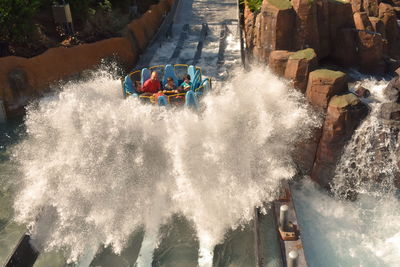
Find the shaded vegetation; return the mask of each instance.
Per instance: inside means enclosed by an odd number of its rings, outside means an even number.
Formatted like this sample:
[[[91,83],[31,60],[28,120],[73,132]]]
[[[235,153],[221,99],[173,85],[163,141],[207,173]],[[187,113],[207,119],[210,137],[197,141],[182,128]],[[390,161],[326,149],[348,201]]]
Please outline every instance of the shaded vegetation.
[[[244,1],[252,12],[259,12],[261,10],[262,2],[264,0],[244,0],[243,3]]]
[[[0,3],[0,39],[3,41],[8,41],[21,43],[26,42],[29,38],[30,33],[33,31],[34,27],[31,22],[38,9],[40,6],[40,0],[2,0]]]
[[[17,55],[26,57],[30,57],[41,53],[52,47],[59,46],[69,46],[82,43],[93,42],[112,37],[121,36],[121,31],[130,20],[143,13],[153,4],[157,4],[159,0],[51,0],[0,0],[0,56],[10,55]],[[62,25],[56,25],[53,18],[52,7],[55,4],[62,4],[69,3],[73,20],[74,31],[73,33]],[[138,13],[133,13],[131,7],[136,4]],[[6,52],[4,52],[4,44],[8,47]]]

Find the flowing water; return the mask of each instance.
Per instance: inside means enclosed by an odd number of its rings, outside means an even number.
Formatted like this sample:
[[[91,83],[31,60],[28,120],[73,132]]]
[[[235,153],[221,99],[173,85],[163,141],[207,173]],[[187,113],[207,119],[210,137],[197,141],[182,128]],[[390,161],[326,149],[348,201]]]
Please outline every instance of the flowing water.
[[[334,197],[329,196],[318,189],[309,181],[297,186],[294,192],[294,196],[299,217],[307,259],[310,266],[398,266],[398,259],[400,255],[400,200],[394,185],[395,177],[398,171],[396,152],[398,148],[397,141],[398,125],[379,119],[379,113],[382,105],[386,100],[382,94],[383,88],[387,85],[387,81],[378,81],[371,79],[364,79],[358,83],[371,90],[372,96],[368,101],[371,108],[370,114],[359,127],[346,147],[336,170],[336,174],[332,182]],[[357,197],[356,201],[352,202],[345,200],[345,197]]]
[[[214,246],[223,241],[225,233],[247,223],[253,218],[253,207],[274,199],[280,180],[291,178],[295,172],[290,153],[296,141],[309,135],[316,123],[315,116],[308,108],[302,96],[294,91],[264,68],[255,68],[247,74],[238,68],[235,76],[202,100],[202,113],[196,113],[186,109],[171,109],[143,104],[132,98],[124,100],[121,95],[120,82],[107,72],[99,71],[89,80],[67,83],[56,94],[48,96],[29,106],[25,120],[26,137],[12,148],[12,160],[8,163],[17,166],[21,175],[9,179],[17,179],[18,185],[14,205],[16,221],[28,226],[36,245],[42,250],[63,250],[70,262],[79,261],[81,265],[88,265],[99,248],[105,246],[119,254],[129,247],[138,255],[137,263],[141,266],[156,264],[166,247],[179,243],[188,249],[184,261],[206,266],[212,266]],[[173,233],[178,229],[187,229],[186,241],[177,240]],[[173,259],[177,255],[163,266],[174,266]],[[142,242],[139,248],[132,238]]]

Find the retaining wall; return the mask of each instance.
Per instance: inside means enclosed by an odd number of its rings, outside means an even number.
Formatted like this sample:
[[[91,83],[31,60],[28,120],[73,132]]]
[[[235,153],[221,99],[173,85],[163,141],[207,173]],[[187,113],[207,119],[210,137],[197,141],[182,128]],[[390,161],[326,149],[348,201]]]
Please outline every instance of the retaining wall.
[[[162,0],[156,5],[152,5],[148,11],[139,18],[134,20],[126,26],[124,33],[124,37],[111,38],[93,43],[80,45],[69,48],[63,47],[52,48],[40,55],[31,58],[27,58],[11,56],[0,58],[0,100],[4,101],[5,109],[8,117],[12,117],[21,114],[25,105],[31,100],[41,95],[48,90],[51,84],[78,74],[85,70],[94,69],[101,63],[102,59],[110,58],[114,58],[120,63],[128,68],[133,67],[137,61],[139,56],[144,50],[154,36],[162,21],[163,17],[170,9],[175,0]]]

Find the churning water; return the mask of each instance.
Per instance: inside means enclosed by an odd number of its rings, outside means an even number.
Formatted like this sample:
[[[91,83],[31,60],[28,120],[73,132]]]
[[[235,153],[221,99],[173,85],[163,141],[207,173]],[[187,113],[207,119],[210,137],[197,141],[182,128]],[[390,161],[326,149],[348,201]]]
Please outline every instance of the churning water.
[[[305,182],[294,190],[294,196],[301,226],[307,259],[310,266],[394,266],[398,266],[398,260],[400,256],[400,201],[394,185],[395,176],[398,171],[396,152],[398,148],[397,139],[398,125],[382,120],[379,116],[382,103],[386,102],[382,92],[388,82],[367,79],[358,83],[371,90],[372,96],[368,101],[371,108],[371,113],[358,128],[346,147],[339,163],[332,183],[334,198],[319,190],[309,182]],[[344,198],[357,196],[357,200],[353,202],[344,200]]]
[[[138,260],[139,266],[150,266],[154,250],[160,243],[160,227],[176,214],[183,216],[194,226],[199,243],[199,266],[211,266],[214,246],[222,240],[225,232],[251,220],[254,207],[274,198],[281,179],[291,179],[295,171],[290,155],[294,143],[301,138],[306,138],[317,121],[300,94],[294,91],[264,68],[255,68],[250,72],[236,71],[237,75],[203,99],[201,113],[179,108],[166,108],[143,104],[132,98],[122,99],[119,80],[114,79],[106,72],[98,71],[92,79],[80,82],[71,82],[63,86],[57,94],[46,97],[28,107],[26,121],[27,137],[13,149],[13,163],[17,164],[22,174],[14,206],[17,221],[28,225],[33,238],[42,250],[63,249],[70,261],[85,261],[85,257],[91,257],[100,246],[111,246],[116,253],[122,251],[132,233],[143,227],[145,232]]]

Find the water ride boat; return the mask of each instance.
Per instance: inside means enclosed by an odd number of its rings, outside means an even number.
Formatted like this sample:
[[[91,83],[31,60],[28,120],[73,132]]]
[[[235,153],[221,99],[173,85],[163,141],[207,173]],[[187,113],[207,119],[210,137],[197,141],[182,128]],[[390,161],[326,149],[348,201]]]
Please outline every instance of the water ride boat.
[[[158,65],[133,71],[124,77],[122,83],[124,97],[136,97],[145,102],[156,104],[160,106],[177,105],[184,105],[188,107],[197,108],[199,99],[207,92],[212,90],[211,79],[207,78],[202,79],[202,71],[200,67],[184,64],[168,64],[166,65]],[[152,94],[142,92],[141,88],[144,84],[150,78],[153,71],[157,72],[161,85],[161,89],[158,93]],[[188,74],[191,78],[191,83],[190,88],[183,89],[179,87],[183,82],[183,77]],[[167,83],[168,78],[172,78],[178,90],[166,90],[165,86]]]

